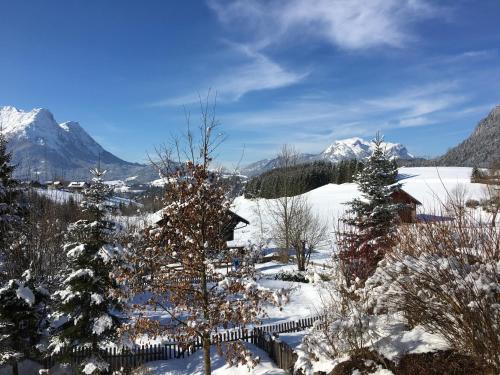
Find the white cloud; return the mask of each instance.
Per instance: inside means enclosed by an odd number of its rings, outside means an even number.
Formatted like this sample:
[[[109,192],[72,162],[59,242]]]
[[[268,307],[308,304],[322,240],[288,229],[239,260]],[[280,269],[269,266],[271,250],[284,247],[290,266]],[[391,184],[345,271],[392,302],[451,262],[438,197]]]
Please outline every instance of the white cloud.
[[[204,87],[210,87],[216,90],[218,98],[224,101],[236,101],[246,94],[255,91],[274,89],[280,88],[292,85],[301,81],[309,74],[308,72],[298,73],[288,70],[279,64],[263,54],[254,50],[250,47],[242,44],[227,43],[235,53],[247,60],[244,63],[228,69],[221,74],[203,83]],[[195,93],[183,95],[177,97],[164,99],[150,104],[151,107],[174,106],[194,103],[199,101],[199,95]]]
[[[233,69],[227,72],[224,77],[218,77],[214,82],[213,87],[216,87],[222,98],[237,100],[249,92],[270,89],[274,89],[291,85],[300,81],[309,74],[307,73],[296,73],[288,71],[277,63],[261,53],[253,51],[246,46],[240,46],[240,49],[249,57],[249,62]]]
[[[221,22],[237,31],[246,28],[247,34],[252,35],[256,48],[261,48],[277,42],[281,42],[287,38],[292,39],[305,36],[319,38],[339,47],[352,50],[383,46],[404,47],[406,43],[414,39],[410,27],[416,20],[436,16],[440,11],[425,0],[275,0],[271,2],[260,0],[239,0],[235,1],[219,0],[209,0],[208,4],[215,11]]]
[[[441,123],[452,118],[457,109],[462,109],[468,98],[456,93],[460,88],[457,82],[442,82],[407,88],[393,94],[367,98],[363,100],[334,100],[326,95],[321,97],[316,94],[309,99],[304,95],[294,100],[279,103],[270,109],[227,113],[220,115],[221,123],[226,126],[251,133],[247,147],[249,155],[254,150],[259,157],[270,156],[284,143],[291,143],[303,152],[318,152],[334,140],[354,136],[369,138],[379,130],[383,132],[392,129],[425,126]]]
[[[391,111],[397,112],[400,117],[418,117],[440,111],[461,103],[468,98],[464,95],[459,95],[453,92],[458,86],[457,82],[453,81],[451,82],[441,82],[419,86],[404,90],[396,94],[363,101],[374,110],[390,112]]]
[[[399,126],[402,127],[412,127],[429,125],[435,123],[435,120],[432,120],[426,117],[422,116],[423,117],[418,117],[404,118],[399,121]]]

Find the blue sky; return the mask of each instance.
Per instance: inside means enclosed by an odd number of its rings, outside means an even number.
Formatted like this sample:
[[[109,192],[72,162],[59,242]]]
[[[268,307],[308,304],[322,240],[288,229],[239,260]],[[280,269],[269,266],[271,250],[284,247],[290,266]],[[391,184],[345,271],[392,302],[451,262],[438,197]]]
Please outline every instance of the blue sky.
[[[371,138],[379,129],[388,141],[401,142],[415,155],[430,156],[442,153],[465,138],[495,104],[500,104],[500,2],[496,0],[464,0],[442,1],[420,0],[237,0],[182,1],[80,0],[14,1],[2,0],[1,5],[0,40],[0,105],[12,105],[26,110],[36,107],[50,108],[58,121],[76,120],[108,150],[127,160],[144,162],[146,152],[167,141],[171,134],[185,128],[185,110],[191,113],[193,124],[198,117],[198,96],[205,96],[209,88],[218,95],[217,115],[227,139],[220,150],[220,162],[230,166],[239,160],[244,149],[243,164],[274,155],[283,143],[290,143],[302,152],[319,152],[333,140],[355,136]]]

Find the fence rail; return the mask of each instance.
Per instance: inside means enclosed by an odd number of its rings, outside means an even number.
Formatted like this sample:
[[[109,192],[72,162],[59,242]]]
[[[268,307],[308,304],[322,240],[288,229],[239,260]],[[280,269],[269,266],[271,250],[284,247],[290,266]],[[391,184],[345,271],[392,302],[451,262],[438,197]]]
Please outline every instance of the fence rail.
[[[289,369],[294,357],[293,351],[288,345],[275,341],[268,341],[269,335],[283,333],[300,331],[312,326],[318,320],[322,320],[321,315],[297,320],[248,328],[239,328],[229,329],[219,333],[213,334],[211,338],[212,344],[242,340],[254,344],[268,353],[281,369]],[[101,351],[100,356],[110,364],[109,372],[120,371],[129,372],[147,362],[159,360],[168,360],[188,357],[203,346],[199,338],[190,343],[171,343],[155,345],[146,345],[130,347],[114,348],[108,348]],[[68,363],[75,367],[91,355],[91,349],[78,347],[57,355],[46,357],[43,362],[44,368],[49,369],[61,362]]]

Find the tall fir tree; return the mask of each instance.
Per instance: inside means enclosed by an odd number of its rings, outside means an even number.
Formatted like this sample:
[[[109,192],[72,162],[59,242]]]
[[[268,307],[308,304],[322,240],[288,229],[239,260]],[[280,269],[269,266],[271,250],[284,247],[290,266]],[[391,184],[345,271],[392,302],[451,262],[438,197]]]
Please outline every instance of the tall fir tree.
[[[36,359],[40,354],[40,341],[42,334],[42,327],[46,328],[46,308],[46,294],[42,293],[43,289],[35,287],[36,283],[32,278],[29,270],[25,271],[23,263],[27,259],[25,245],[26,239],[24,214],[20,201],[20,193],[18,182],[13,178],[14,166],[11,162],[12,154],[7,151],[7,141],[0,128],[0,366],[10,363],[13,367],[14,374],[17,374],[17,363],[24,358]]]
[[[388,155],[384,147],[383,139],[378,133],[373,142],[375,146],[373,152],[364,165],[362,170],[354,177],[362,197],[354,199],[348,203],[350,207],[343,222],[352,229],[340,234],[340,255],[346,267],[347,276],[353,281],[357,278],[364,280],[372,273],[378,262],[383,256],[386,249],[392,245],[392,237],[398,217],[399,204],[394,203],[391,198],[391,194],[401,188],[401,184],[396,183],[398,173],[397,164]]]
[[[42,287],[36,286],[36,282],[31,276],[31,272],[27,269],[21,279],[10,279],[0,290],[0,367],[7,364],[12,366],[14,374],[18,375],[18,362],[24,359],[36,360],[41,358],[46,347],[46,342],[48,326],[47,311],[47,305],[50,297],[48,291]]]
[[[86,374],[97,374],[106,372],[109,365],[101,355],[103,346],[112,342],[117,338],[117,329],[121,326],[123,315],[123,302],[117,293],[118,287],[115,276],[115,270],[120,258],[120,247],[113,239],[115,224],[107,218],[107,201],[112,191],[103,181],[104,170],[92,169],[93,178],[90,187],[84,190],[84,199],[81,205],[89,218],[85,220],[80,220],[70,225],[67,234],[67,242],[64,247],[67,255],[68,267],[61,289],[55,293],[55,315],[66,321],[52,335],[50,347],[54,354],[60,354],[63,360],[69,349],[77,347],[87,348],[89,355],[81,362],[80,371]]]
[[[13,255],[16,251],[20,237],[23,222],[21,208],[19,201],[20,195],[18,187],[18,182],[13,178],[14,166],[11,162],[12,154],[7,151],[7,141],[0,128],[0,282],[8,280],[9,277],[21,278],[22,271],[18,271],[14,261],[15,257]]]

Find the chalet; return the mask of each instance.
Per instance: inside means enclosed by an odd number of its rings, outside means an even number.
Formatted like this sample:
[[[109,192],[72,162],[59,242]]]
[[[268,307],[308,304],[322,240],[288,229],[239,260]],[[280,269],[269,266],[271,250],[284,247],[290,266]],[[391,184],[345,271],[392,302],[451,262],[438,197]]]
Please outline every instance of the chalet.
[[[226,223],[223,228],[224,237],[225,241],[230,241],[234,240],[234,232],[237,228],[237,227],[241,222],[245,226],[251,224],[247,220],[235,213],[229,210],[230,217]],[[164,222],[163,214],[161,210],[155,213],[155,219],[153,219],[153,223],[161,226]]]
[[[64,182],[59,180],[55,180],[57,181],[47,181],[46,184],[48,189],[55,190],[60,189],[64,187]]]
[[[83,191],[87,186],[87,184],[88,183],[79,181],[80,182],[70,182],[67,187],[69,191],[79,192]]]
[[[401,222],[404,223],[417,223],[417,217],[416,210],[417,206],[422,204],[418,200],[402,189],[400,188],[393,192],[390,196],[393,202],[394,203],[401,204],[398,214]]]

